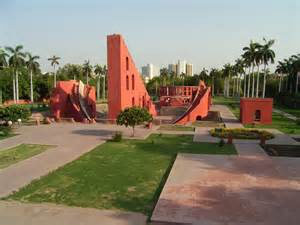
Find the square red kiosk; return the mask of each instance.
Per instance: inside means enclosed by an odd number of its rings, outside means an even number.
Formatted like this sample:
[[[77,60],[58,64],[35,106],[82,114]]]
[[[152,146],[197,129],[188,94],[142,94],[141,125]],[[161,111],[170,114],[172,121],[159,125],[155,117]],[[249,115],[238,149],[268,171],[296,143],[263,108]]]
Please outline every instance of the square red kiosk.
[[[272,122],[272,117],[273,99],[271,98],[241,98],[240,101],[240,120],[242,124],[260,123],[261,124],[271,124]]]

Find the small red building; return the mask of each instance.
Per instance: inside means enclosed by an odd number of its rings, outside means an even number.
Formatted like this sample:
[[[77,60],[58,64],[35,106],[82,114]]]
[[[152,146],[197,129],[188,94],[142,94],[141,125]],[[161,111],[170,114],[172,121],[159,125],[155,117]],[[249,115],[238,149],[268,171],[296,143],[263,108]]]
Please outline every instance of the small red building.
[[[242,124],[260,123],[263,124],[271,124],[272,122],[272,117],[273,99],[271,98],[241,98],[240,101],[240,120]]]

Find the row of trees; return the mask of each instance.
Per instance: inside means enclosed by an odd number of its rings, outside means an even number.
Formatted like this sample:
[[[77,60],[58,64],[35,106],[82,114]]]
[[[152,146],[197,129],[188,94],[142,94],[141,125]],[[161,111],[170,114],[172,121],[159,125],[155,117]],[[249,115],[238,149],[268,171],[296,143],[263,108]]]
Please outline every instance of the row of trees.
[[[106,79],[105,79],[107,72],[106,66],[97,65],[92,66],[88,60],[82,65],[71,64],[67,64],[57,70],[58,65],[61,58],[57,56],[54,56],[48,59],[51,65],[54,69],[54,73],[48,73],[42,74],[38,61],[39,57],[28,52],[23,52],[23,45],[19,45],[14,48],[10,47],[0,48],[0,96],[2,100],[2,95],[3,93],[5,101],[12,98],[15,102],[19,102],[20,96],[25,99],[29,99],[34,103],[34,99],[49,98],[51,88],[56,86],[57,76],[59,80],[67,80],[74,79],[81,80],[88,84],[93,85],[97,87],[97,99],[100,99],[100,88],[102,88],[102,98],[105,98],[106,94]],[[29,91],[27,83],[30,86]]]
[[[236,60],[234,64],[226,63],[221,69],[213,68],[209,71],[207,69],[203,68],[201,72],[191,77],[184,74],[178,76],[174,73],[169,73],[166,68],[161,69],[160,73],[160,77],[156,77],[149,81],[147,85],[152,92],[152,94],[157,92],[158,87],[161,85],[198,85],[200,79],[212,87],[212,95],[223,93],[224,96],[238,96],[242,95],[245,97],[265,97],[266,93],[267,77],[271,76],[269,68],[269,65],[274,63],[275,59],[275,53],[272,48],[275,42],[273,39],[269,40],[263,39],[262,43],[251,41],[249,46],[244,47],[241,57]],[[288,74],[287,69],[292,71],[288,73],[294,74],[295,66],[298,65],[296,59],[299,59],[299,54],[298,57],[294,56],[283,64],[280,63],[280,69],[284,74]],[[263,81],[261,84],[261,78],[263,75]],[[290,66],[294,64],[294,67]],[[275,77],[277,74],[273,74]]]

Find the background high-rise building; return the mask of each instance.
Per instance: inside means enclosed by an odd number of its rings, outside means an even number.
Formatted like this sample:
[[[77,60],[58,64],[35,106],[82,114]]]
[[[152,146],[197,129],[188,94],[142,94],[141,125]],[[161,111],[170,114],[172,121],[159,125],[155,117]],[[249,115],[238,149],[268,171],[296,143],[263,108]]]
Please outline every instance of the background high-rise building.
[[[159,68],[156,67],[152,64],[147,64],[146,66],[142,66],[141,71],[142,69],[141,73],[142,71],[142,76],[143,76],[146,82],[147,82],[154,77],[159,76]]]
[[[187,63],[186,66],[186,75],[189,76],[193,76],[193,64],[191,64]]]
[[[186,61],[184,60],[178,60],[177,69],[177,76],[179,76],[183,73],[184,74],[186,74]]]
[[[177,74],[177,64],[169,64],[168,67],[168,71],[169,73],[173,73]]]

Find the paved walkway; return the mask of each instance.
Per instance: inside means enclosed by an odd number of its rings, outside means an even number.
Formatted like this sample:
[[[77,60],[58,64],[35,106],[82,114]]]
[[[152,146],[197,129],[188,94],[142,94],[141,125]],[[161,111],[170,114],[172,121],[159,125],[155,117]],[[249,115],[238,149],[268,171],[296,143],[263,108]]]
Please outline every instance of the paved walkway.
[[[275,112],[280,114],[284,116],[289,119],[297,121],[295,120],[300,119],[295,116],[290,114],[278,109],[273,109],[273,112]]]
[[[92,124],[77,124],[58,124],[35,126],[26,126],[22,127],[18,130],[21,134],[17,136],[0,141],[0,151],[23,143],[34,144],[40,144],[55,145],[56,147],[35,156],[12,165],[4,169],[0,170],[0,197],[6,196],[28,184],[33,180],[38,178],[74,160],[95,147],[103,143],[108,139],[118,130],[123,132],[125,136],[131,136],[131,129],[127,128],[110,125]],[[152,132],[149,130],[136,128],[136,138],[142,139],[149,135]]]
[[[221,225],[227,224],[234,225],[280,225],[285,224],[294,225],[298,225],[300,220],[300,216],[299,212],[300,204],[299,198],[300,194],[300,158],[272,157],[267,156],[258,144],[235,144],[239,156],[180,154],[178,155],[158,201],[151,219],[154,225],[162,224]]]
[[[227,128],[243,128],[243,126],[240,122],[227,106],[223,105],[213,105],[211,108],[212,111],[219,111],[221,116],[222,120]]]
[[[17,202],[0,201],[0,225],[146,225],[146,221],[147,217],[143,214],[130,212],[125,212],[106,210],[100,210],[88,208],[70,207],[54,205],[55,204],[25,204]]]

